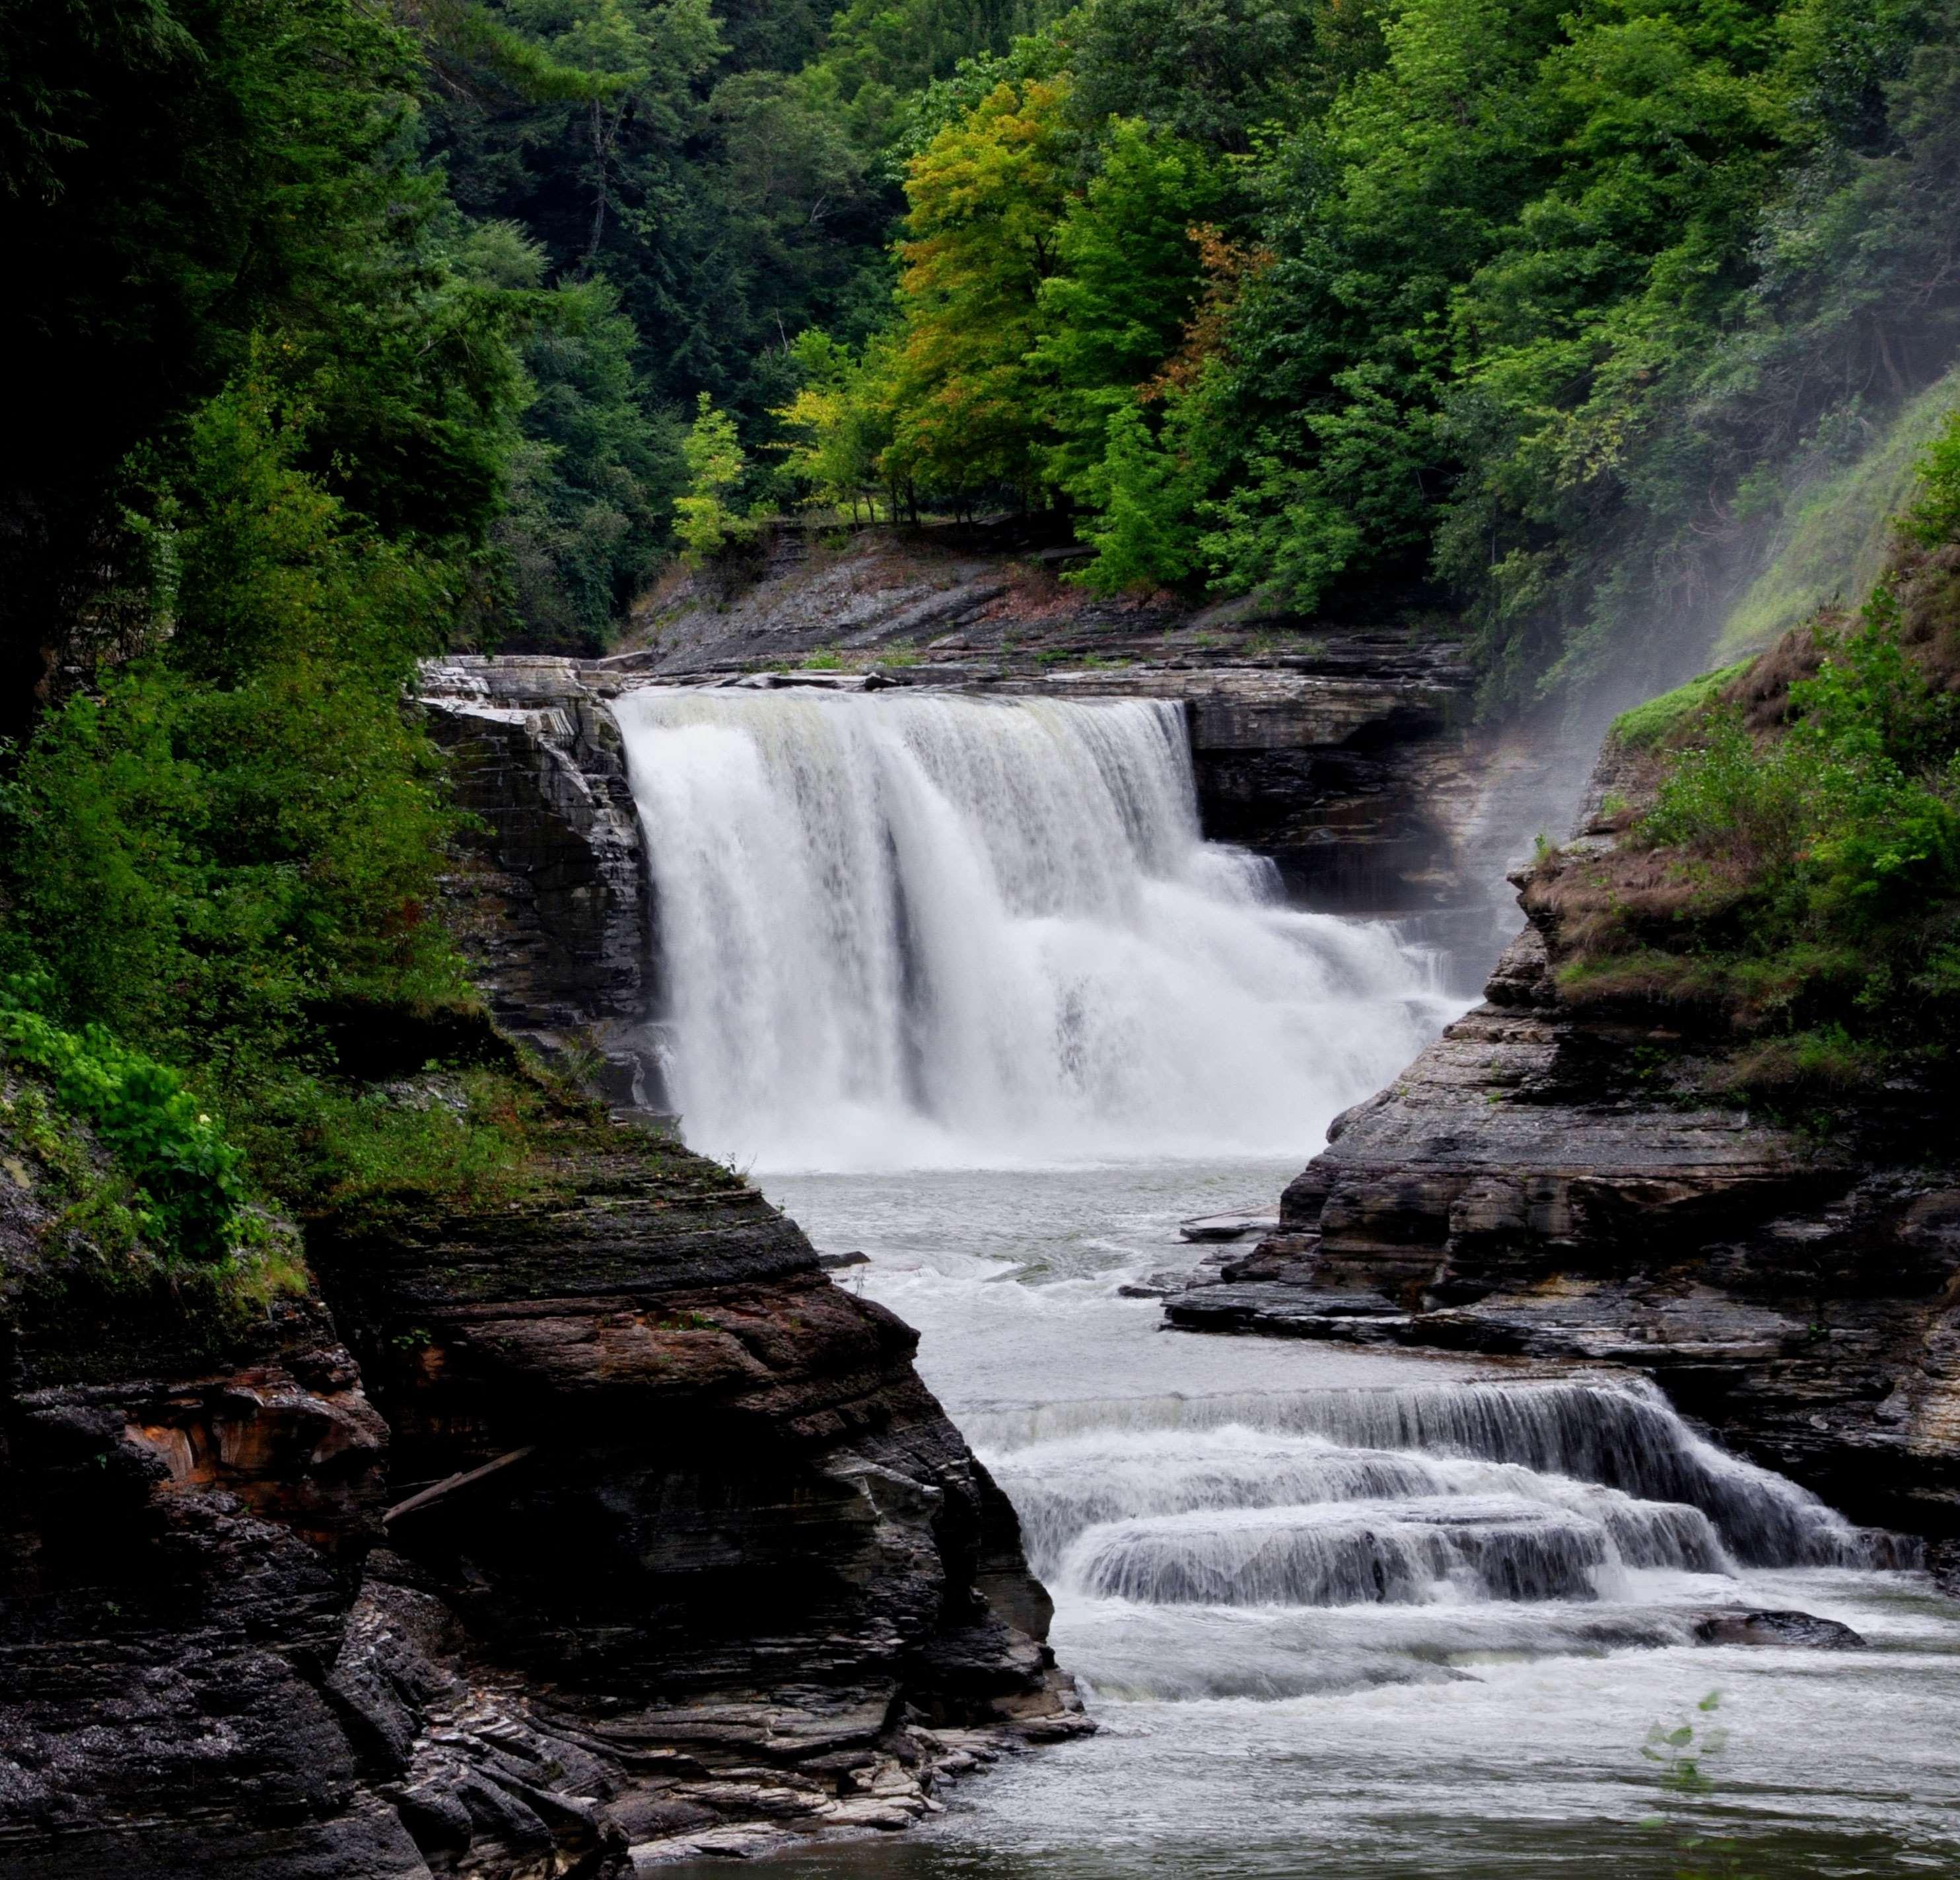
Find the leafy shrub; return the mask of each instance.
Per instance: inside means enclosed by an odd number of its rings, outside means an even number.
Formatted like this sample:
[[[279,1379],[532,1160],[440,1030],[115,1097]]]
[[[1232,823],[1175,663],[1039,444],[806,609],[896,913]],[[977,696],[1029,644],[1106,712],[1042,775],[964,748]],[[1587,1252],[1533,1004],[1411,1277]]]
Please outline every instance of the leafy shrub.
[[[280,1054],[310,1048],[313,1006],[368,988],[457,994],[463,981],[449,943],[425,915],[452,819],[439,794],[436,752],[402,709],[401,688],[418,653],[437,644],[453,570],[378,539],[294,460],[305,444],[305,414],[279,404],[262,380],[249,377],[198,414],[184,456],[161,490],[178,568],[168,642],[45,717],[1,795],[17,960],[47,974],[50,1010],[68,1022],[97,1021],[169,1062],[212,1064],[220,1087]]]
[[[1649,843],[1721,857],[1748,870],[1771,928],[1857,929],[1885,922],[1923,899],[1960,889],[1960,765],[1955,759],[1953,701],[1933,691],[1901,642],[1898,603],[1891,588],[1882,586],[1854,629],[1831,644],[1815,676],[1791,686],[1790,729],[1763,748],[1733,711],[1718,712],[1665,783],[1639,832]]]
[[[243,1157],[170,1067],[123,1045],[99,1024],[73,1032],[56,1026],[30,1005],[39,988],[17,978],[0,997],[0,1043],[11,1058],[47,1074],[60,1105],[90,1122],[138,1187],[135,1212],[138,1230],[169,1253],[205,1261],[221,1258],[237,1245],[247,1196],[241,1169]]]

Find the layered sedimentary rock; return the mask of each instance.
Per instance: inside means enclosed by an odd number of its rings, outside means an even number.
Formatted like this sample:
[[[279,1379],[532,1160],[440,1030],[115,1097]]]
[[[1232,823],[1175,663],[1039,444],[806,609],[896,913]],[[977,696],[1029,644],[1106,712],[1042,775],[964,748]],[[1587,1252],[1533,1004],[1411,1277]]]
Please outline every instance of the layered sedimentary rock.
[[[542,662],[518,704],[463,692],[444,724],[476,824],[451,886],[460,936],[508,1026],[584,1070],[592,1042],[611,1055],[613,1109],[536,1085],[526,1166],[468,1194],[411,1191],[322,1214],[306,1228],[317,1290],[250,1309],[93,1281],[73,1253],[55,1181],[27,1147],[0,1162],[0,1874],[387,1880],[434,1874],[612,1875],[695,1850],[737,1853],[783,1829],[904,1827],[934,1807],[934,1786],[1013,1748],[1087,1727],[1045,1643],[1048,1603],[1026,1570],[1014,1516],[912,1368],[914,1333],[831,1281],[804,1236],[737,1177],[645,1126],[640,1018],[648,925],[637,838],[606,721]],[[425,1106],[455,1095],[425,1055],[525,1073],[501,1033],[368,1013],[342,1020],[378,1100]]]
[[[568,1853],[698,1837],[762,1816],[803,1825],[898,1825],[924,1810],[934,1766],[971,1746],[931,1732],[990,1725],[1025,1739],[1080,1728],[1079,1708],[1043,1645],[1048,1605],[1023,1564],[1015,1518],[911,1368],[915,1334],[830,1282],[801,1233],[727,1170],[599,1112],[562,1118],[526,1191],[495,1210],[416,1210],[322,1230],[314,1255],[393,1433],[395,1481],[425,1497],[397,1506],[345,1693],[373,1738],[394,1754],[394,1793],[433,1855],[502,1841],[511,1863],[543,1840]],[[425,1722],[431,1706],[450,1719],[487,1709],[492,1719],[450,1726],[504,1745],[488,1770]]]
[[[1499,963],[1483,1003],[1452,1026],[1388,1088],[1335,1121],[1328,1147],[1284,1192],[1278,1232],[1223,1270],[1223,1283],[1179,1294],[1166,1307],[1174,1325],[1611,1362],[1643,1370],[1740,1452],[1806,1484],[1858,1520],[1949,1541],[1960,1533],[1960,1179],[1949,1126],[1901,1090],[1825,1136],[1713,1102],[1695,1090],[1678,1014],[1598,1011],[1562,1000],[1547,965],[1544,909]]]
[[[325,1290],[233,1322],[86,1286],[37,1266],[33,1182],[11,1210],[0,1477],[0,1872],[42,1875],[623,1874],[659,1855],[752,1842],[758,1825],[901,1827],[931,1808],[934,1783],[1013,1745],[1083,1728],[1078,1704],[1043,1644],[1048,1602],[1026,1570],[1013,1515],[912,1369],[913,1333],[831,1284],[802,1235],[733,1175],[595,1109],[571,1105],[535,1126],[536,1165],[483,1206],[419,1201],[316,1223],[310,1249]]]
[[[606,703],[637,686],[679,683],[859,690],[925,686],[984,695],[1166,698],[1185,705],[1199,814],[1207,836],[1252,848],[1274,861],[1290,899],[1325,911],[1425,919],[1428,939],[1479,972],[1499,937],[1499,916],[1481,884],[1500,880],[1522,801],[1553,793],[1574,760],[1558,739],[1473,731],[1468,709],[1473,673],[1452,643],[1396,630],[1338,631],[1268,643],[1246,626],[1188,646],[1158,620],[1127,634],[1105,622],[1089,665],[1056,660],[1056,648],[995,622],[991,641],[906,650],[907,663],[861,673],[752,670],[750,663],[673,673],[671,659],[635,653],[608,660],[464,657],[426,668],[422,691],[436,735],[453,753],[461,800],[495,831],[501,861],[462,880],[483,936],[481,973],[504,1023],[553,1050],[584,1025],[607,1060],[616,1100],[658,1102],[658,1068],[643,1020],[659,1003],[651,885],[637,865],[631,800]]]
[[[644,1029],[652,997],[649,889],[618,733],[596,689],[569,660],[543,658],[459,661],[429,669],[425,703],[431,733],[448,752],[456,801],[474,820],[474,833],[448,883],[450,920],[470,955],[473,976],[501,1028],[552,1058],[584,1043],[598,1047],[607,1094],[622,1104],[657,1101],[658,1070]]]
[[[284,1299],[221,1332],[165,1288],[106,1287],[44,1257],[43,1237],[56,1216],[30,1162],[15,1156],[0,1210],[0,1873],[55,1880],[106,1875],[420,1875],[428,1869],[393,1808],[372,1792],[328,1688],[385,1496],[386,1430],[318,1299]]]

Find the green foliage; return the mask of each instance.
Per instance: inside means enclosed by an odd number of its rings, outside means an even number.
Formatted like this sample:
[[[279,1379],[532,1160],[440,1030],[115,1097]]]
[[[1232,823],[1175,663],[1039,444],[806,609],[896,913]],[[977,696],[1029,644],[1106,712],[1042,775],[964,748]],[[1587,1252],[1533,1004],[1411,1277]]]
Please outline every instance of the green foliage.
[[[1135,450],[1135,426],[1111,430],[1117,414],[1136,411],[1139,390],[1176,349],[1201,291],[1201,252],[1194,232],[1220,212],[1226,191],[1219,170],[1205,151],[1132,119],[1113,119],[1103,130],[1099,170],[1083,192],[1070,201],[1054,237],[1055,269],[1039,286],[1038,331],[1026,362],[1036,378],[1053,384],[1048,407],[1055,442],[1045,453],[1045,480],[1069,495],[1103,507],[1100,491],[1122,486],[1123,480],[1101,468],[1106,449]]]
[[[535,1080],[488,1067],[451,1072],[431,1064],[419,1075],[382,1087],[350,1087],[344,1083],[288,1073],[268,1078],[259,1086],[251,1121],[238,1132],[252,1150],[253,1161],[293,1206],[308,1214],[358,1214],[370,1218],[389,1207],[427,1206],[431,1199],[478,1204],[520,1197],[534,1179],[525,1159],[530,1135],[549,1101],[546,1090]]]
[[[341,0],[183,0],[170,8],[87,3],[32,9],[34,26],[10,45],[9,84],[24,113],[18,187],[0,195],[16,288],[0,304],[0,331],[16,370],[62,417],[0,455],[0,678],[14,729],[46,647],[82,633],[129,495],[119,466],[138,448],[167,455],[186,416],[250,367],[310,409],[304,467],[386,533],[457,554],[475,549],[501,501],[517,376],[506,297],[462,277],[450,263],[441,184],[417,161],[415,43],[382,10]]]
[[[593,653],[604,650],[615,623],[652,571],[666,540],[673,501],[686,476],[679,428],[665,412],[649,407],[633,362],[638,336],[605,282],[565,282],[549,293],[533,292],[523,348],[529,396],[520,418],[524,441],[514,450],[510,492],[492,538],[508,561],[518,640],[530,648]],[[542,272],[542,256],[505,225],[492,224],[473,233],[472,259],[493,243],[505,264],[501,275],[509,286],[534,289]]]
[[[1704,1080],[1713,1088],[1780,1105],[1878,1085],[1892,1058],[1941,1063],[1960,1037],[1960,984],[1952,935],[1960,915],[1960,702],[1939,683],[1953,628],[1936,590],[1915,591],[1919,616],[1908,623],[1888,581],[1853,623],[1831,634],[1821,627],[1815,673],[1789,683],[1779,722],[1766,730],[1714,698],[1721,674],[1645,708],[1650,750],[1675,749],[1651,807],[1630,832],[1631,853],[1653,859],[1617,876],[1611,861],[1575,866],[1607,870],[1559,972],[1561,993],[1571,999],[1647,998],[1722,1014],[1751,1042]]]
[[[1084,8],[1074,36],[1073,65],[1078,84],[1077,108],[1084,122],[1097,125],[1113,116],[1141,119],[1167,135],[1228,152],[1246,151],[1258,126],[1296,119],[1303,106],[1368,57],[1374,40],[1373,8],[1341,5],[1337,0],[1102,0]]]
[[[1733,714],[1719,714],[1666,781],[1640,832],[1651,844],[1742,861],[1763,909],[1763,934],[1890,930],[1901,916],[1960,889],[1960,778],[1953,700],[1934,692],[1900,641],[1896,600],[1882,587],[1856,626],[1831,645],[1815,677],[1791,687],[1792,727],[1764,751]]]
[[[1613,741],[1626,749],[1650,749],[1660,745],[1713,706],[1723,690],[1752,663],[1745,660],[1730,667],[1704,675],[1624,713],[1614,721],[1609,734]]]
[[[447,944],[425,918],[449,822],[437,791],[432,753],[401,711],[398,691],[415,654],[438,645],[450,599],[441,568],[368,529],[294,461],[306,448],[305,416],[282,406],[253,377],[199,413],[179,474],[157,492],[178,567],[169,651],[135,663],[49,715],[24,753],[5,796],[12,902],[66,1013],[100,1020],[180,1063],[290,1048],[307,1036],[310,1006],[380,984],[411,983],[453,994],[461,981]]]
[[[686,561],[697,567],[734,546],[752,539],[761,526],[756,517],[735,507],[733,498],[746,476],[747,462],[731,418],[714,407],[706,392],[699,394],[696,416],[683,438],[682,454],[690,478],[686,492],[675,501],[676,530]]]
[[[243,1211],[248,1195],[240,1169],[243,1157],[172,1070],[145,1054],[125,1048],[99,1025],[74,1032],[57,1026],[33,1007],[38,988],[17,977],[0,995],[0,1045],[10,1061],[46,1073],[60,1106],[91,1124],[135,1185],[132,1223],[135,1232],[172,1255],[205,1261],[222,1258],[233,1249],[244,1232]]]
[[[1097,514],[1083,535],[1098,552],[1087,568],[1068,577],[1102,593],[1179,583],[1201,566],[1201,538],[1194,517],[1196,494],[1204,488],[1210,468],[1202,428],[1183,421],[1195,409],[1185,399],[1174,396],[1159,433],[1153,437],[1144,409],[1133,401],[1118,406],[1106,419],[1102,456],[1081,473],[1077,489]]]
[[[1939,433],[1919,463],[1920,486],[1916,499],[1906,511],[1903,524],[1905,533],[1923,547],[1933,547],[1960,539],[1960,409],[1947,412]]]
[[[895,480],[964,498],[991,488],[1032,495],[1039,481],[1041,369],[1032,361],[1043,283],[1056,267],[1068,150],[1064,114],[1066,84],[1032,81],[1019,86],[1003,81],[967,117],[940,133],[909,167],[908,239],[901,245],[902,328],[892,361],[893,440],[883,455],[886,472]]]
[[[1729,1735],[1726,1729],[1710,1720],[1720,1708],[1721,1693],[1712,1690],[1699,1701],[1689,1719],[1672,1726],[1657,1722],[1650,1727],[1640,1754],[1656,1766],[1664,1813],[1648,1818],[1640,1825],[1669,1831],[1675,1858],[1674,1880],[1763,1880],[1741,1866],[1742,1850],[1736,1840],[1702,1832],[1694,1805],[1715,1793],[1716,1782],[1706,1766],[1725,1754]]]
[[[1440,577],[1473,610],[1494,698],[1667,656],[1656,610],[1712,634],[1725,600],[1707,545],[1735,565],[1808,534],[1802,511],[1948,363],[1960,313],[1960,275],[1935,251],[1933,228],[1960,208],[1960,59],[1949,50],[1952,1],[1792,0],[1739,10],[1719,0],[1637,7],[1410,0],[1393,7],[1097,1],[937,81],[915,112],[908,273],[883,399],[892,433],[885,467],[928,502],[1063,499],[1110,563],[1096,582],[1196,579],[1306,610],[1370,587],[1411,596]],[[1201,225],[1239,261],[1216,303]],[[1173,443],[1168,385],[1194,401]]]
[[[1717,654],[1759,649],[1826,606],[1860,606],[1871,593],[1890,555],[1898,513],[1912,498],[1920,456],[1960,395],[1960,382],[1949,374],[1882,426],[1863,417],[1829,428],[1843,436],[1820,450],[1809,482],[1790,491],[1774,525],[1773,545],[1764,569],[1723,620]],[[1758,488],[1746,482],[1739,496],[1745,504],[1758,501]],[[1774,502],[1778,493],[1771,479],[1760,491],[1763,500]]]
[[[965,5],[949,5],[942,0],[852,0],[833,17],[817,72],[845,110],[846,120],[861,148],[879,148],[918,136],[918,100],[940,85],[980,70],[988,74],[978,91],[963,98],[969,107],[1004,78],[1052,75],[1052,72],[1010,71],[1003,66],[1013,42],[1034,36],[1066,11],[1066,0],[965,0]],[[946,112],[932,128],[940,129],[952,113]]]
[[[806,502],[858,515],[861,503],[870,502],[874,516],[883,453],[891,442],[891,415],[884,390],[889,369],[889,345],[876,339],[859,352],[817,329],[800,335],[791,351],[803,381],[791,402],[774,412],[788,434],[783,448],[785,472],[803,489]]]

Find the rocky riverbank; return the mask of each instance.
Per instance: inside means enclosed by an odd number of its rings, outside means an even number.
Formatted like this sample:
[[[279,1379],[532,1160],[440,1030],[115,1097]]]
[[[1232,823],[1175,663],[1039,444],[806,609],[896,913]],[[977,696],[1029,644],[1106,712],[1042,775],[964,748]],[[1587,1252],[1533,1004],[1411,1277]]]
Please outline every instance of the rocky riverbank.
[[[1949,1118],[1936,1099],[1903,1081],[1840,1110],[1825,1126],[1713,1099],[1698,1080],[1697,1014],[1664,1001],[1589,1002],[1563,991],[1552,969],[1561,949],[1555,864],[1526,880],[1526,928],[1503,956],[1478,1004],[1378,1095],[1336,1119],[1328,1147],[1284,1191],[1278,1231],[1166,1303],[1173,1327],[1608,1363],[1643,1372],[1738,1452],[1803,1483],[1858,1521],[1926,1537],[1949,1564],[1960,1533],[1960,1176]],[[1596,846],[1609,831],[1596,819],[1587,839]]]
[[[427,1039],[385,1013],[367,1015],[368,1101],[425,1109],[461,1101],[450,1064],[495,1061],[529,1093],[528,1159],[497,1183],[327,1207],[304,1225],[310,1274],[243,1303],[116,1277],[63,1200],[73,1175],[8,1089],[0,1242],[0,1874],[412,1880],[434,1873],[617,1876],[692,1852],[741,1853],[788,1831],[901,1828],[934,1808],[938,1786],[1005,1752],[1088,1727],[1045,1643],[1048,1601],[1026,1570],[1014,1516],[912,1368],[915,1334],[830,1281],[804,1236],[730,1172],[533,1072],[492,1027]],[[459,927],[496,1008],[580,1069],[593,1020],[636,1010],[638,852],[616,805],[549,744],[478,717],[479,841],[451,885]]]

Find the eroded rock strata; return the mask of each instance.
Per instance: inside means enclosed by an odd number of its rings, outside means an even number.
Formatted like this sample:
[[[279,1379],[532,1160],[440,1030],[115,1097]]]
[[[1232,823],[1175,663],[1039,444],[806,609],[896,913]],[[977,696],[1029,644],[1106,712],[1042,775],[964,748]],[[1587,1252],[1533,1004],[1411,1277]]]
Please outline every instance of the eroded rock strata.
[[[397,1512],[357,1619],[361,1644],[343,1692],[374,1742],[394,1753],[399,1799],[434,1853],[503,1835],[514,1863],[543,1829],[581,1846],[674,1844],[760,1817],[806,1825],[900,1825],[924,1809],[934,1769],[973,1748],[958,1732],[984,1725],[1026,1740],[1080,1728],[1079,1707],[1043,1645],[1048,1603],[1023,1563],[1014,1516],[911,1368],[915,1336],[888,1313],[833,1285],[800,1233],[734,1176],[640,1130],[597,1115],[562,1125],[529,1193],[493,1213],[414,1214],[322,1234],[316,1255],[393,1432],[396,1481],[439,1491]],[[492,1745],[495,1823],[470,1794],[486,1780],[469,1746]]]
[[[161,1300],[88,1299],[35,1283],[30,1193],[10,1269],[0,1506],[6,1529],[0,1643],[0,1872],[27,1875],[622,1874],[661,1856],[753,1840],[758,1826],[901,1827],[931,1808],[934,1783],[1010,1746],[1084,1728],[1077,1701],[1043,1644],[1048,1606],[1023,1563],[1014,1516],[911,1368],[915,1335],[886,1312],[833,1286],[800,1233],[729,1172],[597,1111],[571,1106],[552,1125],[520,1191],[486,1208],[425,1204],[315,1225],[310,1249],[325,1291],[215,1339]]]
[[[736,1852],[787,1829],[902,1828],[934,1808],[934,1786],[1010,1749],[1088,1727],[1045,1643],[1048,1602],[1025,1567],[1016,1517],[912,1369],[915,1334],[832,1281],[803,1234],[738,1178],[629,1116],[546,1093],[527,1166],[473,1198],[410,1192],[307,1223],[315,1292],[244,1313],[92,1282],[66,1254],[54,1183],[10,1135],[0,1224],[0,1874],[374,1880],[433,1874],[619,1875],[694,1850]],[[574,1062],[596,1042],[623,1111],[635,1098],[645,909],[637,843],[604,726],[578,698],[514,706],[476,701],[450,730],[476,832],[452,886],[458,928],[495,1007],[513,1029]],[[522,1064],[488,1026],[466,1039],[371,1013],[351,1020],[380,1099],[425,1106],[449,1094],[423,1056]]]
[[[1278,1231],[1166,1306],[1173,1326],[1614,1363],[1645,1373],[1736,1449],[1805,1484],[1858,1521],[1927,1537],[1948,1551],[1960,1532],[1960,1175],[1949,1118],[1938,1104],[1904,1086],[1882,1093],[1821,1134],[1711,1101],[1695,1090],[1692,1013],[1576,1005],[1561,996],[1547,960],[1557,916],[1548,900],[1525,897],[1532,922],[1503,956],[1478,1004],[1380,1093],[1336,1119],[1328,1147],[1284,1191]]]

